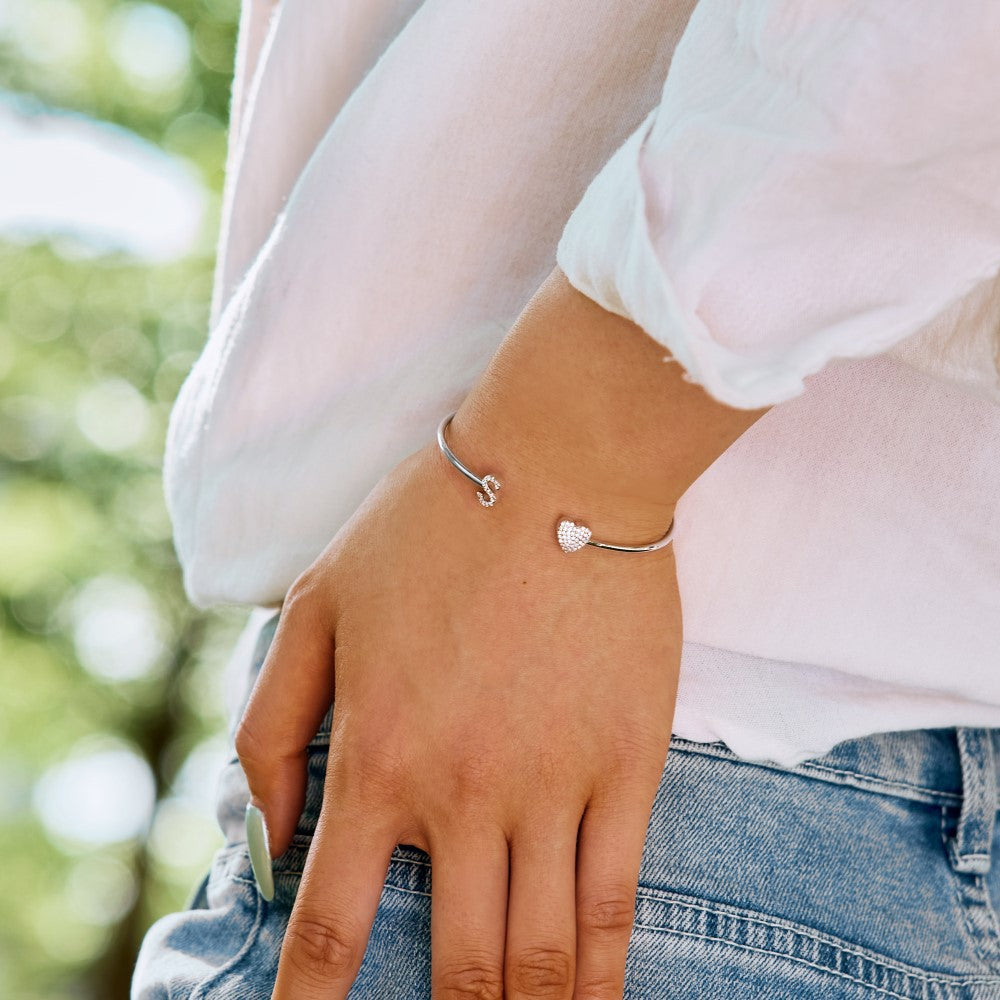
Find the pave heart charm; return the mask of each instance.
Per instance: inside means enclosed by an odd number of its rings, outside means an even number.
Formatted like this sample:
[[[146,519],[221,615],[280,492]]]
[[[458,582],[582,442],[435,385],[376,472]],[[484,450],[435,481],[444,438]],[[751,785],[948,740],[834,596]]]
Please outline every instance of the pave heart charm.
[[[576,524],[573,520],[564,519],[559,522],[557,529],[557,540],[563,551],[569,553],[583,548],[588,542],[591,537],[591,530],[585,526]]]

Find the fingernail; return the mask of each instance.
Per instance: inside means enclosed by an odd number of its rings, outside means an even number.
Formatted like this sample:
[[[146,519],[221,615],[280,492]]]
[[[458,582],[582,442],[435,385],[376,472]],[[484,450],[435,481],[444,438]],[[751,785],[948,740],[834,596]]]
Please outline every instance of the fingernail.
[[[265,900],[270,901],[274,898],[274,887],[271,856],[269,850],[267,830],[263,814],[259,808],[248,802],[245,815],[246,835],[252,870],[260,892]]]

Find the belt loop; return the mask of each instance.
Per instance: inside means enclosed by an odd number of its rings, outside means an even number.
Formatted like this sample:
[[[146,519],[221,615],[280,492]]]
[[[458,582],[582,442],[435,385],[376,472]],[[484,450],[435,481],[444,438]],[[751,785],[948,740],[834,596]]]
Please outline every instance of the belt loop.
[[[992,843],[998,803],[997,780],[992,734],[989,729],[956,727],[956,737],[959,751],[963,788],[961,808],[956,831],[949,847],[952,866],[955,871],[982,874],[990,870]]]

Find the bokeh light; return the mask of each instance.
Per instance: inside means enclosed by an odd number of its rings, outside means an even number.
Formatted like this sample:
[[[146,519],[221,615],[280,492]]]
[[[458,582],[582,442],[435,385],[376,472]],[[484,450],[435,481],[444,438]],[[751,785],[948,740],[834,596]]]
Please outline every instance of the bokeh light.
[[[95,445],[104,451],[115,452],[123,451],[140,443],[144,438],[149,426],[149,407],[144,397],[127,380],[116,378],[102,380],[90,386],[81,394],[76,407],[76,419],[80,430]]]
[[[36,783],[33,802],[44,826],[51,836],[85,845],[104,845],[129,840],[143,835],[150,823],[155,803],[155,782],[147,762],[131,748],[120,746],[98,749],[73,755],[49,768]]]
[[[149,3],[130,3],[116,6],[109,17],[106,30],[110,55],[128,80],[135,86],[154,91],[169,91],[177,89],[185,83],[189,72],[191,49],[190,35],[184,22],[176,15],[160,5]]]
[[[74,863],[66,880],[64,897],[68,910],[81,921],[100,927],[110,926],[122,918],[134,903],[137,889],[134,873],[120,860],[109,855],[96,854],[84,856]]]
[[[204,814],[215,809],[216,784],[223,769],[233,756],[233,750],[228,741],[220,732],[196,745],[188,755],[178,773],[173,786],[173,795],[178,801]]]
[[[89,581],[81,588],[72,603],[73,639],[78,661],[93,675],[108,681],[127,681],[146,676],[158,665],[165,651],[165,625],[150,595],[142,585],[130,578],[103,575]]]
[[[219,218],[239,0],[0,0],[0,685],[0,847],[4,856],[4,892],[0,894],[0,998],[19,1000],[127,1000],[133,963],[145,931],[156,918],[181,908],[223,841],[214,814],[215,785],[228,753],[221,673],[246,613],[238,609],[194,610],[184,597],[162,491],[160,464],[169,408],[206,337]]]
[[[81,4],[72,0],[33,0],[29,3],[17,0],[5,0],[0,5],[0,33],[7,34],[25,56],[33,61],[58,68],[83,62],[90,52],[90,25]]]
[[[100,252],[127,251],[137,257],[156,261],[173,259],[190,251],[199,237],[206,201],[201,182],[193,168],[124,130],[80,116],[25,109],[10,99],[0,102],[0,230],[10,238],[26,240],[62,233]]]

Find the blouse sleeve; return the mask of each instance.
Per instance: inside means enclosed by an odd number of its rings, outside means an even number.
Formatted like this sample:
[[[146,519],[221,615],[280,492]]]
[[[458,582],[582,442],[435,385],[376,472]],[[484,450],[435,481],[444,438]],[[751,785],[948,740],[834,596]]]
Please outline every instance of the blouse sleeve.
[[[686,369],[685,377],[730,406],[757,409],[804,392],[803,378],[835,359],[879,354],[920,328],[1000,268],[1000,25],[1000,4],[983,0],[954,5],[895,0],[700,0],[679,43],[658,104],[597,174],[569,218],[557,247],[557,263],[574,286],[607,309],[638,324]]]
[[[239,25],[231,95],[229,128],[231,146],[242,140],[242,130],[249,93],[267,33],[270,20],[276,10],[277,0],[242,0]]]

